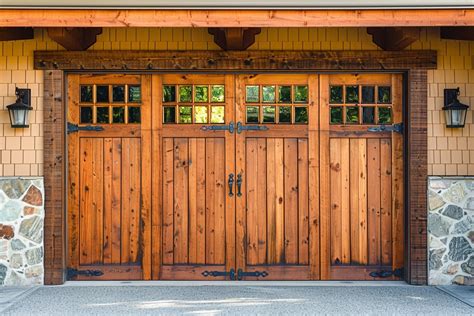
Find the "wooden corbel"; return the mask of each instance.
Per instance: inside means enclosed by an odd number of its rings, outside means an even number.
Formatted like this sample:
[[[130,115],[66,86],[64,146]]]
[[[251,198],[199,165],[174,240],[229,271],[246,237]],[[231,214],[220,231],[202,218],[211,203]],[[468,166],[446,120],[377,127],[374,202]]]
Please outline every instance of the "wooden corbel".
[[[209,28],[208,33],[214,36],[214,42],[220,47],[224,50],[245,50],[253,44],[255,43],[255,36],[261,32],[261,28]]]
[[[47,29],[49,37],[67,50],[72,51],[82,51],[86,50],[95,43],[97,39],[97,35],[102,34],[102,28],[98,27],[94,27],[90,28],[49,28]]]
[[[372,35],[372,41],[378,46],[384,50],[389,51],[394,51],[403,50],[411,44],[418,40],[420,36],[420,31],[418,28],[402,27],[370,27],[366,29],[368,34]]]
[[[34,37],[34,33],[33,28],[29,27],[4,27],[0,28],[0,41],[5,41],[22,40],[33,39]]]

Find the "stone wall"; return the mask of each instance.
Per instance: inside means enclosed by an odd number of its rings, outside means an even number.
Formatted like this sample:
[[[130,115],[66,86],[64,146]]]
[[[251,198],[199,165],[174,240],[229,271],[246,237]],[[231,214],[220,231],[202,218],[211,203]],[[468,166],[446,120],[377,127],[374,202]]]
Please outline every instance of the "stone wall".
[[[457,284],[474,285],[474,177],[461,178],[457,177],[429,177],[429,211],[428,217],[429,247],[429,284],[434,285]]]
[[[36,285],[43,284],[44,269],[43,268],[43,232],[44,210],[44,187],[42,178],[0,178],[0,285]]]

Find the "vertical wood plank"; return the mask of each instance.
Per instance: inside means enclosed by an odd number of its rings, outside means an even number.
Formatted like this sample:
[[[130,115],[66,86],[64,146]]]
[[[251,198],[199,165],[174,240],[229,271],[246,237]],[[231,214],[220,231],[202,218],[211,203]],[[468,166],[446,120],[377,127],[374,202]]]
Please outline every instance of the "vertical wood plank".
[[[104,231],[103,235],[104,240],[103,251],[103,260],[104,264],[112,264],[112,229],[113,215],[114,213],[112,207],[112,191],[113,183],[112,179],[113,167],[113,138],[104,138],[104,171],[103,169],[104,176]]]
[[[366,139],[358,139],[358,151],[359,155],[357,160],[359,173],[358,182],[358,198],[359,202],[358,209],[358,219],[359,235],[358,239],[359,243],[358,252],[359,253],[358,257],[361,264],[367,264],[368,248],[367,221],[367,192],[368,188],[367,177],[367,143]]]
[[[299,253],[298,258],[299,264],[309,264],[309,225],[308,194],[309,190],[308,185],[308,143],[307,139],[298,139],[298,180],[298,212],[299,218],[298,229],[299,235],[298,239],[299,245],[298,249]]]
[[[246,138],[246,170],[248,175],[245,179],[247,196],[247,214],[246,218],[247,234],[247,265],[254,265],[258,264],[258,211],[258,180],[256,176],[258,169],[258,155],[257,148],[258,144],[256,138]]]
[[[392,219],[391,221],[392,213],[392,175],[391,147],[391,143],[390,139],[381,139],[380,141],[381,181],[381,203],[380,207],[381,219],[381,261],[383,265],[392,265]]]
[[[367,139],[367,146],[368,176],[368,182],[370,185],[370,190],[368,194],[368,263],[372,265],[376,265],[380,264],[381,255],[380,248],[380,172],[380,139]]]
[[[174,141],[174,235],[174,264],[188,264],[188,176],[188,138],[176,138]]]
[[[216,211],[215,207],[216,191],[216,182],[215,157],[216,151],[215,140],[211,138],[207,138],[206,141],[206,212],[206,264],[215,264],[216,262],[215,250],[216,238],[215,223]]]
[[[267,228],[266,189],[266,175],[267,171],[266,164],[266,138],[258,138],[257,143],[257,171],[256,175],[257,181],[256,193],[257,203],[257,224],[257,260],[258,264],[267,264],[266,249],[267,245],[266,234]]]
[[[266,161],[267,165],[266,180],[266,199],[267,221],[267,260],[268,264],[273,264],[278,262],[278,258],[276,252],[276,206],[278,202],[276,197],[275,184],[276,177],[275,173],[276,169],[275,154],[275,138],[269,138],[266,142],[266,155],[267,153]]]
[[[350,162],[349,147],[349,138],[341,139],[341,157],[340,161],[341,173],[341,240],[341,260],[343,264],[349,264],[351,256],[350,253],[351,249],[350,246],[351,242],[350,225],[350,201],[349,178],[349,166]]]
[[[224,138],[215,138],[215,154],[214,161],[215,181],[213,184],[215,188],[214,213],[214,231],[215,235],[214,239],[215,261],[216,264],[225,264],[225,248],[226,244],[225,231],[225,209],[226,191],[225,186],[226,182],[225,167],[225,143]]]
[[[92,164],[93,156],[93,146],[92,139],[88,138],[82,138],[80,141],[80,199],[80,221],[79,225],[80,229],[79,236],[79,254],[80,252],[79,264],[91,264],[92,262],[91,245],[90,244],[92,240],[91,235],[91,224],[93,196],[92,189],[93,189],[92,172],[93,168]]]
[[[174,230],[173,226],[174,220],[174,203],[173,199],[174,195],[174,178],[173,174],[174,168],[174,146],[172,138],[163,138],[163,202],[163,217],[162,221],[163,225],[162,232],[163,230],[162,237],[163,235],[162,248],[163,264],[174,264],[173,254],[174,252],[173,245],[173,236]]]
[[[330,214],[330,221],[331,225],[330,236],[331,263],[342,262],[342,223],[341,219],[342,197],[342,187],[341,164],[342,164],[341,157],[341,140],[337,138],[330,139],[330,193],[330,203],[331,207]]]
[[[294,171],[297,170],[297,155],[298,151],[297,140],[293,138],[289,139],[287,137],[284,141],[284,166],[285,208],[284,212],[285,214],[285,255],[286,263],[291,264],[298,264],[298,201],[297,188],[298,184],[297,179],[297,173]]]
[[[111,205],[111,225],[112,223],[111,232],[111,263],[118,264],[121,262],[121,218],[122,206],[121,202],[122,176],[122,140],[119,138],[113,138],[112,143],[112,172]]]
[[[130,161],[131,149],[130,138],[122,138],[122,172],[121,197],[122,201],[121,224],[121,264],[130,262],[130,211],[131,207],[130,194],[131,179],[130,168]]]
[[[129,228],[128,226],[130,251],[129,256],[129,262],[132,263],[137,262],[138,258],[143,255],[142,250],[140,247],[140,234],[141,226],[140,221],[141,199],[141,140],[138,138],[130,138],[130,158],[129,162],[130,174],[130,186],[128,195],[130,201]]]
[[[360,264],[361,262],[359,250],[360,245],[359,236],[360,231],[359,220],[359,201],[360,195],[359,190],[359,179],[361,174],[361,170],[359,170],[359,162],[361,153],[359,151],[359,143],[360,139],[350,139],[350,158],[348,162],[350,166],[350,237],[351,255],[350,262],[353,264]]]
[[[284,152],[284,139],[278,137],[275,141],[275,178],[276,210],[276,216],[275,220],[276,226],[275,230],[276,238],[275,240],[276,248],[275,254],[277,262],[278,263],[282,264],[286,262],[285,242],[285,181]]]

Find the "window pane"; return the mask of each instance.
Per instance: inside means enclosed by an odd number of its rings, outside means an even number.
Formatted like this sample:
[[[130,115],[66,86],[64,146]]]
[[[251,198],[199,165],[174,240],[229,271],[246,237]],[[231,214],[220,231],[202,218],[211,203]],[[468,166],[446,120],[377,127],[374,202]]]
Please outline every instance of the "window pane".
[[[92,123],[93,118],[92,111],[92,107],[81,107],[80,110],[80,123],[83,124],[87,124]]]
[[[176,86],[172,85],[174,86],[163,86],[163,102],[176,102]]]
[[[375,112],[374,107],[363,107],[363,123],[366,124],[374,124],[375,122]]]
[[[263,86],[262,90],[263,98],[263,102],[270,103],[275,103],[275,95],[276,89],[275,91],[275,86]]]
[[[113,107],[112,110],[112,117],[113,123],[125,123],[125,108],[123,107]]]
[[[378,110],[378,118],[379,124],[390,124],[392,120],[391,116],[391,109],[387,107],[380,107]]]
[[[206,106],[197,106],[193,109],[195,110],[195,123],[207,123],[208,121],[208,110]]]
[[[127,92],[129,93],[128,98],[128,102],[134,103],[137,102],[141,102],[141,86],[137,85],[130,85],[128,88],[129,91]]]
[[[180,86],[179,89],[179,102],[192,102],[192,86]]]
[[[224,106],[212,106],[211,109],[211,123],[223,123],[225,122],[224,115]]]
[[[294,89],[294,102],[308,102],[308,86],[295,86]]]
[[[363,86],[362,89],[362,103],[365,104],[371,104],[375,103],[375,87],[371,86]]]
[[[308,123],[308,114],[307,107],[295,107],[295,123]]]
[[[279,102],[282,103],[291,103],[291,86],[279,86]]]
[[[333,124],[342,124],[343,120],[342,117],[342,107],[331,107],[330,112],[330,123]]]
[[[273,106],[264,106],[263,109],[263,123],[275,123],[275,107]]]
[[[359,121],[359,108],[357,107],[346,107],[346,123],[351,124],[358,123]]]
[[[208,86],[195,86],[195,102],[208,102],[208,90],[209,90]]]
[[[192,107],[190,106],[180,106],[179,109],[179,123],[188,124],[192,123]]]
[[[93,101],[93,87],[90,85],[86,85],[88,86],[81,86],[80,89],[80,102],[88,103],[92,103]]]
[[[97,110],[97,123],[100,124],[108,124],[109,122],[109,107],[98,107]]]
[[[225,90],[224,85],[216,85],[212,86],[212,97],[211,102],[224,102],[225,100]]]
[[[379,86],[378,89],[378,103],[383,103],[388,104],[386,103],[391,103],[391,87],[389,86]]]
[[[341,86],[330,86],[330,98],[329,102],[332,104],[342,104],[343,102],[343,87]]]
[[[97,89],[96,94],[96,102],[99,103],[108,103],[109,101],[109,87],[107,86],[97,86],[96,89]]]
[[[164,114],[163,121],[165,123],[176,123],[176,108],[173,106],[165,106],[164,109],[163,116]]]
[[[291,123],[291,107],[287,106],[283,106],[279,107],[279,123]]]
[[[246,102],[249,103],[258,103],[259,101],[259,86],[246,86]]]
[[[113,97],[113,102],[125,102],[125,86],[121,85],[122,86],[113,86],[113,94],[112,99]]]
[[[346,86],[346,103],[359,103],[359,91],[358,86]]]
[[[131,123],[140,123],[141,121],[141,114],[140,107],[129,107],[128,110],[129,111],[128,116],[128,122]]]
[[[249,123],[259,123],[259,107],[257,106],[247,106],[246,109],[246,122]]]

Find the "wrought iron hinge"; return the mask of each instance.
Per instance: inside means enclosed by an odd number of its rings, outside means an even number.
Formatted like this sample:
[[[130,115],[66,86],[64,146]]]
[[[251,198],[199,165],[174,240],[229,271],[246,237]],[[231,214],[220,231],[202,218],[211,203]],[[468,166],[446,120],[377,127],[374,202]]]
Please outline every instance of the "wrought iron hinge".
[[[374,278],[387,278],[393,276],[400,278],[403,278],[404,272],[404,268],[399,268],[392,271],[387,270],[383,270],[373,271],[369,273],[370,276]]]
[[[403,128],[404,130],[403,123],[395,123],[397,124],[389,125],[382,125],[375,127],[369,127],[368,130],[370,132],[394,132],[398,133],[403,134]]]
[[[237,125],[237,134],[239,134],[243,131],[245,130],[250,131],[265,131],[269,129],[267,126],[261,125],[244,125],[240,122],[238,122]]]
[[[89,125],[85,126],[80,126],[77,124],[72,123],[68,122],[67,125],[67,134],[80,131],[80,130],[85,131],[103,131],[104,129],[104,127],[100,126],[93,126]]]
[[[234,131],[235,127],[233,122],[230,122],[229,125],[214,125],[202,126],[201,129],[203,131],[220,131],[218,130],[228,131],[232,134]]]
[[[264,278],[268,276],[269,275],[268,272],[264,271],[258,271],[246,272],[241,269],[238,269],[237,274],[237,280],[242,280],[243,277],[260,277]]]
[[[228,276],[230,280],[236,280],[235,270],[231,268],[229,272],[225,271],[210,271],[206,270],[201,273],[204,277],[226,277]]]
[[[98,270],[80,270],[73,268],[67,268],[67,279],[69,280],[79,275],[84,276],[93,277],[102,276],[104,273],[102,271]]]

